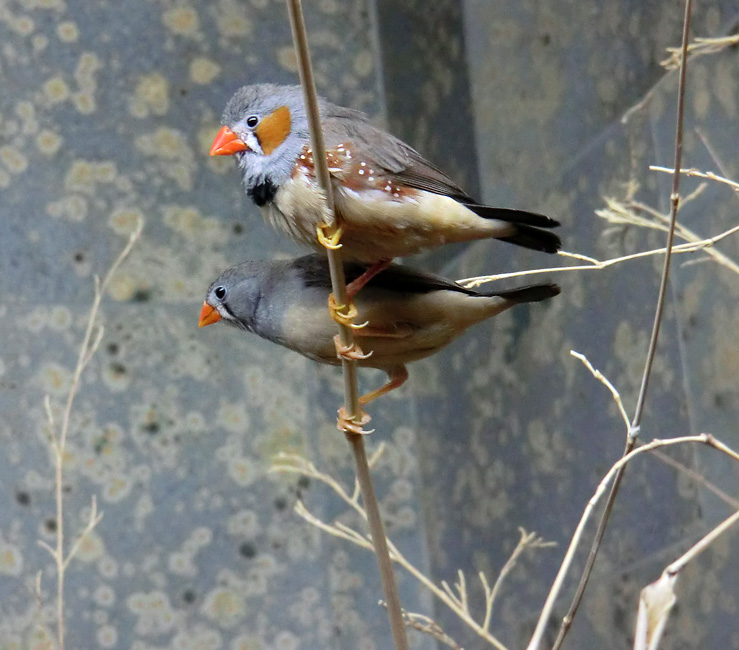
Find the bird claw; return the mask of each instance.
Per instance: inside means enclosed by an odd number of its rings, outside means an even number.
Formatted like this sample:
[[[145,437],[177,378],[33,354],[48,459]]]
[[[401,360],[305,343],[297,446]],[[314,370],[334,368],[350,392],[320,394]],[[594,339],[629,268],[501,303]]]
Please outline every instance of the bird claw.
[[[340,324],[347,326],[352,326],[354,320],[358,314],[357,308],[352,301],[346,305],[338,305],[332,292],[329,296],[328,301],[329,310],[333,319]]]
[[[362,435],[368,435],[374,432],[374,429],[366,430],[362,427],[372,419],[370,415],[360,409],[358,414],[354,417],[350,417],[343,406],[338,410],[337,425],[337,429],[347,434]]]
[[[332,250],[337,250],[341,248],[340,240],[342,235],[342,230],[339,226],[330,234],[325,233],[333,227],[324,224],[319,224],[316,229],[318,240],[325,248]]]
[[[337,358],[355,361],[359,361],[367,359],[371,357],[374,352],[371,351],[365,355],[361,349],[355,342],[348,346],[342,343],[339,335],[335,335],[334,340],[337,356]]]

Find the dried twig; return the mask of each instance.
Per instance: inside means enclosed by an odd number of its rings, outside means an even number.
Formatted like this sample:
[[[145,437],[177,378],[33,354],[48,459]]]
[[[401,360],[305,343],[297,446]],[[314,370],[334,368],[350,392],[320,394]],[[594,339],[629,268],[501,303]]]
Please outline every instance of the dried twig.
[[[667,621],[670,612],[676,600],[674,589],[679,572],[691,561],[701,553],[722,534],[739,521],[739,509],[707,534],[678,559],[665,568],[660,578],[643,589],[641,593],[637,621],[634,646],[635,650],[656,650]]]
[[[418,613],[407,612],[403,611],[404,622],[410,627],[430,636],[454,650],[465,650],[456,641],[446,634],[439,624],[429,617]],[[380,601],[381,606],[386,607],[385,601]]]
[[[739,462],[739,454],[709,434],[704,433],[696,435],[684,436],[663,440],[656,439],[631,451],[614,464],[602,480],[594,494],[588,502],[580,521],[577,527],[541,613],[534,633],[528,646],[528,650],[535,650],[539,648],[556,599],[562,587],[580,541],[586,524],[592,515],[597,504],[605,492],[608,486],[629,462],[637,456],[658,448],[687,443],[698,443],[707,445],[727,454],[733,459]]]
[[[702,475],[664,453],[654,450],[653,456],[703,486],[732,508],[739,509],[739,501],[731,497]],[[625,410],[619,391],[613,385],[599,370],[595,369],[585,355],[571,349],[570,353],[573,357],[577,358],[590,370],[591,374],[608,388],[612,395],[626,428],[627,434],[631,425],[629,417]],[[644,443],[638,443],[640,447]]]
[[[563,272],[601,270],[620,263],[642,258],[666,254],[666,248],[658,248],[605,260],[601,260],[580,254],[561,251],[557,254],[562,256],[587,262],[587,264],[526,270],[522,271],[471,277],[456,281],[467,288],[474,288],[486,283],[516,277]],[[710,248],[723,239],[739,231],[739,224],[715,236],[692,243],[679,244],[672,247],[672,254],[688,253]]]
[[[716,53],[726,48],[739,44],[739,34],[735,34],[727,36],[703,38],[705,37],[697,37],[694,42],[690,43],[687,47],[686,54],[692,58],[698,56]],[[683,59],[683,48],[670,47],[666,48],[670,56],[659,63],[667,70],[675,70],[679,68]]]
[[[670,198],[670,215],[665,254],[653,324],[642,379],[635,410],[627,438],[622,459],[630,457],[639,436],[640,426],[659,335],[668,286],[668,280],[679,204],[680,172],[682,157],[685,93],[686,63],[692,13],[692,0],[686,0],[683,27],[677,101],[674,153],[674,170],[672,188]],[[593,542],[574,597],[568,611],[561,625],[552,650],[558,650],[566,637],[583,596],[615,502],[626,466],[623,462],[615,472],[611,489],[603,510]],[[537,630],[537,635],[542,636],[546,620],[540,620]],[[642,451],[646,447],[641,447],[637,452]]]
[[[413,576],[432,593],[443,602],[466,624],[483,639],[500,650],[506,650],[505,646],[490,632],[493,608],[497,596],[505,579],[525,549],[546,548],[555,544],[544,541],[534,533],[529,533],[519,527],[521,537],[511,556],[504,566],[492,589],[485,575],[480,572],[479,577],[484,592],[485,606],[482,622],[477,621],[470,613],[466,577],[460,570],[456,584],[452,587],[444,580],[439,586],[433,582],[407,559],[388,538],[387,542],[391,558]],[[318,470],[314,464],[297,455],[281,453],[277,457],[271,471],[295,473],[304,475],[327,485],[353,510],[365,519],[366,515],[355,495],[351,495],[333,477]],[[374,550],[371,541],[357,531],[339,522],[327,523],[311,513],[302,502],[297,502],[295,509],[296,513],[312,525],[336,537],[343,539],[368,550]],[[373,458],[375,462],[379,456],[377,452]]]
[[[100,344],[104,331],[103,326],[98,326],[97,322],[100,305],[105,292],[117,270],[129,254],[140,235],[144,222],[140,220],[124,248],[114,262],[101,282],[97,275],[94,279],[95,288],[94,296],[81,346],[65,404],[59,428],[57,428],[49,395],[44,396],[44,406],[48,421],[55,473],[56,531],[56,538],[54,547],[41,540],[38,544],[47,550],[55,561],[57,569],[57,631],[59,650],[64,650],[65,638],[64,613],[64,591],[66,570],[70,562],[75,556],[83,542],[102,518],[102,514],[98,514],[96,500],[93,495],[90,514],[87,525],[75,541],[69,551],[65,553],[65,531],[63,490],[64,474],[64,460],[73,406],[78,393],[82,374],[92,359]]]
[[[739,192],[739,183],[726,178],[725,177],[710,171],[704,172],[695,168],[680,168],[680,173],[686,176],[703,178],[727,185],[737,192]],[[650,165],[649,169],[653,171],[663,172],[669,174],[674,174],[674,169],[672,168],[654,165]]]
[[[408,644],[402,617],[402,609],[385,538],[385,533],[371,477],[363,436],[346,432],[354,456],[357,481],[360,486],[379,569],[384,594],[387,601],[392,634],[396,650],[408,650]],[[313,76],[306,29],[300,0],[286,0],[309,124],[312,150],[316,168],[316,176],[320,186],[325,194],[327,207],[326,225],[335,230],[337,222],[320,118],[317,95]],[[342,357],[342,365],[344,381],[344,407],[350,419],[357,419],[361,412],[358,400],[358,388],[355,361]],[[334,297],[339,305],[346,304],[346,285],[343,266],[339,250],[326,247]],[[353,343],[353,333],[349,326],[339,323],[339,336],[342,344],[349,349]]]
[[[607,207],[595,212],[601,217],[612,223],[637,225],[643,227],[668,232],[670,225],[670,215],[663,214],[646,204],[633,200],[623,202],[610,197],[606,197]],[[705,251],[709,258],[739,275],[739,265],[726,255],[716,249],[713,245],[727,235],[739,230],[739,225],[710,240],[704,240],[696,233],[683,224],[675,223],[675,235],[692,245],[701,245],[700,249]],[[690,195],[681,200],[682,206],[702,193],[706,186],[704,182]],[[679,252],[680,245],[673,247],[673,252]],[[726,179],[722,179],[727,183],[734,183]]]

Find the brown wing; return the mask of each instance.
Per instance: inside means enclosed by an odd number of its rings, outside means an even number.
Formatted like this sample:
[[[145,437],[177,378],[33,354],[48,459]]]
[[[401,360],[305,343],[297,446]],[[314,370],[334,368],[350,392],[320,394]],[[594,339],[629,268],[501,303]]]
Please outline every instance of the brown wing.
[[[426,160],[414,149],[399,139],[373,125],[364,113],[332,105],[322,107],[322,119],[327,147],[332,148],[343,144],[352,149],[353,154],[369,164],[382,169],[388,180],[413,188],[450,196],[462,202],[475,202],[462,189],[441,171]]]

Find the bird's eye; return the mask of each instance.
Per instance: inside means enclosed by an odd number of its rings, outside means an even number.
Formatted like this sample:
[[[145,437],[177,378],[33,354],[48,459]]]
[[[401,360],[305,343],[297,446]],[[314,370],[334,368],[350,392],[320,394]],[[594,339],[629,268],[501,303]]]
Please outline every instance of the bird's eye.
[[[259,117],[255,115],[254,115],[247,117],[246,123],[248,127],[253,128],[257,125],[259,121]]]
[[[215,288],[214,293],[217,299],[221,300],[225,297],[226,293],[226,288],[222,286],[219,286]]]

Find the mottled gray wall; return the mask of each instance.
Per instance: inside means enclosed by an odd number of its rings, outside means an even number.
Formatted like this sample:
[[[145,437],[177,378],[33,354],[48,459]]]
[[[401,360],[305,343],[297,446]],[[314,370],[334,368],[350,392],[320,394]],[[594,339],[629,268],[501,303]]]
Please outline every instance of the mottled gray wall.
[[[103,301],[105,339],[83,382],[73,421],[65,483],[69,529],[78,529],[94,493],[105,516],[67,576],[69,648],[384,648],[390,645],[372,556],[308,528],[290,509],[299,496],[326,519],[343,510],[319,485],[266,473],[276,451],[299,451],[350,483],[353,464],[333,418],[342,391],[338,373],[226,328],[196,329],[204,288],[220,269],[245,258],[298,252],[266,227],[243,194],[232,161],[206,157],[225,99],[244,81],[295,81],[290,35],[282,0],[220,0],[211,4],[141,0],[88,3],[58,0],[0,0],[0,166],[1,251],[0,462],[0,647],[34,647],[39,621],[52,621],[53,566],[35,540],[51,541],[54,522],[51,469],[42,399],[48,392],[58,409],[64,397],[92,296],[92,275],[106,271],[138,215],[146,219],[144,235]],[[562,220],[565,248],[603,258],[662,244],[663,235],[627,229],[607,236],[595,213],[605,192],[620,194],[625,180],[641,180],[640,198],[665,210],[669,178],[647,173],[647,164],[671,162],[673,80],[664,81],[645,110],[620,127],[618,118],[663,77],[657,64],[666,45],[679,42],[680,3],[478,2],[403,3],[324,0],[305,3],[319,90],[334,100],[370,111],[486,200],[543,210]],[[605,271],[556,277],[565,291],[555,302],[505,314],[433,359],[412,366],[408,387],[371,408],[380,439],[389,445],[377,481],[391,536],[409,557],[436,579],[454,580],[457,567],[496,574],[524,525],[561,544],[525,562],[502,595],[495,628],[512,647],[522,646],[580,511],[623,445],[622,425],[604,389],[567,352],[575,347],[609,375],[633,409],[656,291],[658,263],[655,259]],[[709,430],[737,446],[737,276],[710,262],[676,269],[645,420],[646,438]],[[729,514],[724,504],[654,460],[631,467],[585,610],[573,632],[572,647],[626,646],[638,590],[710,524]],[[737,175],[737,52],[698,60],[691,77],[685,164]],[[731,612],[736,606],[732,537],[705,554],[684,582],[684,600],[673,627],[673,647],[739,647]],[[551,260],[488,242],[436,252],[423,261],[456,277],[547,264]],[[737,200],[728,189],[713,186],[682,215],[700,234],[715,234],[736,222]],[[480,645],[411,579],[399,575],[404,606],[433,614],[468,648]],[[730,492],[736,492],[736,469],[713,453],[688,449],[678,455]],[[737,8],[726,0],[696,7],[696,33],[709,36],[726,30]],[[40,613],[31,590],[36,572],[43,571],[44,600]],[[381,373],[362,372],[363,387],[382,381]],[[738,258],[736,238],[721,245],[723,253]],[[434,648],[432,641],[413,634],[414,647]]]

